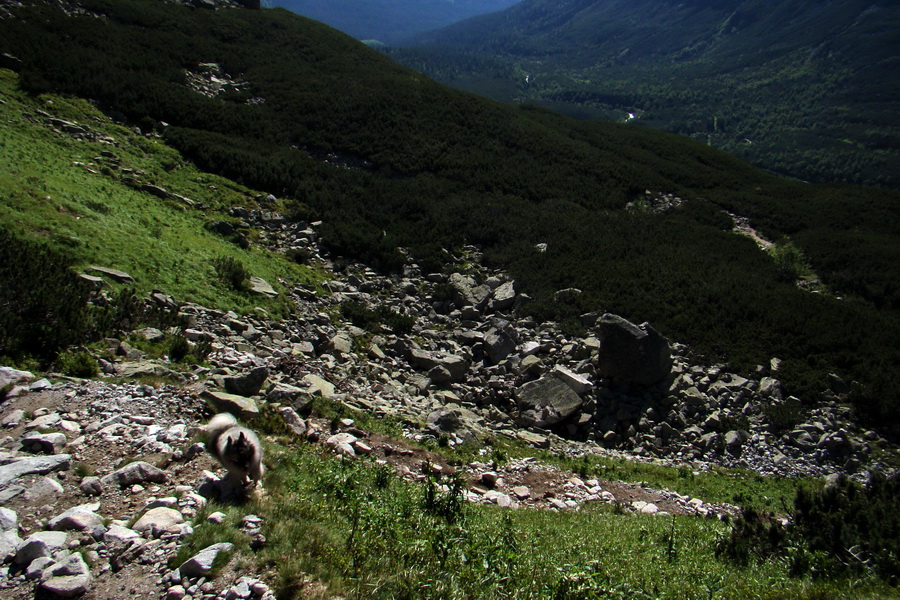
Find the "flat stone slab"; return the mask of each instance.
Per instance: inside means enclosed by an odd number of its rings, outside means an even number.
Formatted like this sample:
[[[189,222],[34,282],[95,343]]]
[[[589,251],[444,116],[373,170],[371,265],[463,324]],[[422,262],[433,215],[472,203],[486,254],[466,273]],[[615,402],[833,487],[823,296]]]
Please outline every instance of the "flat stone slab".
[[[111,278],[115,281],[121,283],[133,283],[135,280],[128,273],[115,269],[93,265],[88,268],[93,271],[98,272]]]
[[[11,483],[23,476],[33,474],[45,474],[59,470],[65,470],[69,469],[71,461],[71,455],[67,454],[52,455],[22,458],[8,464],[0,465],[0,489],[4,488]]]
[[[251,292],[269,297],[277,297],[278,295],[277,291],[267,282],[263,279],[252,275],[249,279],[249,288]]]

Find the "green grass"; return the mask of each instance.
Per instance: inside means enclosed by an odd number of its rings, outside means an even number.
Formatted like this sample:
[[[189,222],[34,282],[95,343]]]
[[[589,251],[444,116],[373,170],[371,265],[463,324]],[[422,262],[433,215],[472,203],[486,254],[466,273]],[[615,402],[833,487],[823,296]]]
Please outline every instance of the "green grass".
[[[245,250],[204,228],[207,221],[222,219],[231,206],[256,207],[256,192],[220,177],[200,172],[157,138],[144,137],[112,122],[84,100],[48,96],[32,97],[17,90],[17,75],[0,69],[0,215],[0,219],[16,226],[16,230],[74,255],[82,268],[95,264],[122,270],[135,277],[137,290],[143,294],[158,288],[180,300],[196,302],[210,307],[248,312],[259,306],[277,315],[284,315],[289,308],[283,299],[270,300],[231,288],[217,277],[212,261],[223,257],[244,263],[251,274],[264,278],[283,294],[286,288],[278,282],[315,284],[323,275],[258,247]],[[115,140],[115,145],[75,139],[52,131],[38,110],[86,126]],[[139,181],[156,185],[195,201],[204,211],[173,200],[161,199],[128,185],[128,168],[141,173]],[[119,159],[118,168],[100,153],[109,151]]]
[[[277,572],[279,597],[296,597],[310,577],[326,585],[328,596],[337,594],[347,598],[655,598],[659,599],[836,598],[890,597],[890,588],[853,588],[850,581],[820,581],[788,577],[786,563],[778,560],[760,561],[744,568],[715,555],[716,545],[729,530],[727,523],[709,519],[622,514],[613,507],[586,508],[580,511],[508,510],[457,502],[452,492],[439,490],[427,495],[426,487],[451,481],[412,483],[399,479],[389,469],[365,460],[348,461],[323,453],[315,446],[286,447],[283,438],[270,446],[265,497],[251,501],[239,510],[263,516],[268,544],[254,555],[259,567]],[[215,541],[234,541],[233,528],[200,524],[191,549],[197,550]],[[247,562],[254,556],[239,539],[236,546]],[[233,522],[235,507],[225,509]]]

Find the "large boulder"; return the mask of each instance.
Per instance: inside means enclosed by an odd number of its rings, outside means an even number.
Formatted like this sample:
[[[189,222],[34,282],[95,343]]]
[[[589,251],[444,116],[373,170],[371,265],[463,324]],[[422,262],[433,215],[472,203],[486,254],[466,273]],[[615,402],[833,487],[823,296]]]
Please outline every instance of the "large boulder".
[[[409,362],[414,368],[428,372],[429,378],[437,384],[464,382],[469,366],[468,360],[460,356],[446,353],[425,351],[417,348],[411,350],[409,354]]]
[[[556,424],[568,418],[579,411],[583,404],[582,399],[565,382],[554,376],[548,376],[525,384],[518,388],[515,392],[520,412],[520,425],[525,426],[548,427]]]
[[[670,374],[673,361],[668,341],[647,323],[636,325],[619,316],[607,313],[601,316],[596,325],[600,346],[597,364],[597,374],[602,377],[608,377],[618,380],[641,385],[651,385],[657,383]]]
[[[484,336],[484,349],[486,357],[491,365],[496,365],[505,359],[516,350],[517,344],[517,335],[514,329],[508,325],[503,327],[495,327],[490,329]]]
[[[449,281],[452,291],[454,305],[459,308],[467,306],[472,306],[479,310],[483,310],[490,300],[491,293],[492,291],[489,286],[483,284],[479,285],[470,277],[459,273],[454,273],[450,276]]]
[[[223,383],[226,391],[230,393],[246,397],[250,397],[259,393],[269,375],[268,367],[262,366],[254,368],[248,372],[240,375],[223,377]]]

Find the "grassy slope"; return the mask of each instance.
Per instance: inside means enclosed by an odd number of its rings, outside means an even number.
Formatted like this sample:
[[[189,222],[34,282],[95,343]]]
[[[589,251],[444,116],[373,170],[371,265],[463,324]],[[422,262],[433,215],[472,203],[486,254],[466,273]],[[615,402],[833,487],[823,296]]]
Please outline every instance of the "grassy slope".
[[[213,258],[225,256],[242,261],[253,274],[264,278],[283,292],[279,278],[295,283],[313,282],[320,276],[284,258],[257,248],[244,250],[204,228],[205,222],[222,217],[229,206],[254,207],[257,193],[223,178],[198,171],[159,139],[143,137],[115,124],[83,100],[50,96],[33,98],[17,90],[17,76],[0,69],[0,199],[0,219],[15,226],[16,232],[44,240],[75,255],[80,266],[95,264],[127,271],[136,279],[136,287],[142,294],[158,288],[182,300],[193,301],[212,307],[247,311],[258,305],[281,312],[281,304],[233,291],[218,280],[210,263]],[[158,185],[211,207],[206,211],[187,209],[175,201],[162,200],[122,182],[121,169],[143,170],[142,182]],[[80,140],[52,131],[37,109],[115,138],[116,145]],[[121,161],[120,169],[109,168],[110,161],[96,160],[105,151],[114,153]]]
[[[787,564],[773,559],[740,566],[716,557],[716,544],[729,529],[722,521],[684,517],[653,517],[623,514],[612,507],[587,508],[579,512],[513,511],[478,505],[457,504],[446,488],[429,500],[425,492],[429,482],[414,484],[399,480],[387,470],[363,459],[352,462],[319,454],[316,449],[278,437],[269,448],[273,463],[267,475],[266,497],[240,509],[213,504],[207,510],[222,510],[230,516],[224,525],[200,524],[177,560],[183,558],[215,541],[232,540],[246,560],[252,560],[246,537],[234,535],[235,525],[248,510],[266,518],[268,544],[254,559],[277,572],[286,598],[299,590],[310,575],[326,583],[330,593],[352,598],[649,598],[666,599],[835,598],[890,597],[891,590],[883,587],[855,587],[846,581],[817,581],[787,577]],[[729,478],[718,475],[703,475],[724,489]]]

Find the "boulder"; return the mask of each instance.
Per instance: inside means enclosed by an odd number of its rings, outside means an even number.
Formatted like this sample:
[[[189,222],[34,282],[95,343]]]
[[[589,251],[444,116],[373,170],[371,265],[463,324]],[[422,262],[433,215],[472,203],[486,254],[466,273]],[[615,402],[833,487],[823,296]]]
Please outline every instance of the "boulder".
[[[485,354],[490,364],[495,365],[499,363],[506,358],[516,350],[517,343],[515,330],[508,326],[500,328],[492,328],[484,335],[484,346]]]
[[[98,272],[111,278],[118,283],[134,283],[134,278],[128,274],[122,271],[110,268],[93,265],[88,268],[93,271]]]
[[[647,323],[638,326],[619,316],[607,313],[601,316],[597,323],[598,338],[601,343],[597,364],[597,375],[640,385],[651,385],[657,383],[670,374],[673,361],[668,341]]]
[[[335,389],[334,385],[319,376],[312,374],[308,374],[303,377],[302,382],[308,385],[308,393],[325,397],[333,395],[335,393]]]
[[[434,353],[414,348],[410,353],[409,362],[417,369],[428,371],[430,378],[437,383],[452,383],[464,381],[469,366],[468,362],[462,357],[454,354]],[[437,381],[432,377],[432,373],[437,376]]]
[[[211,545],[198,553],[184,562],[178,569],[182,577],[203,577],[209,575],[213,568],[215,561],[221,553],[231,551],[234,545],[230,543],[224,542]]]
[[[269,371],[267,367],[263,366],[259,366],[242,375],[223,377],[223,384],[227,392],[246,397],[254,396],[259,393],[269,375]]]
[[[14,560],[15,564],[22,565],[27,565],[37,558],[44,557],[50,557],[55,552],[65,547],[68,535],[64,532],[52,531],[41,531],[32,534],[25,540],[18,550]]]
[[[489,286],[485,285],[477,285],[473,279],[460,273],[453,273],[449,279],[449,283],[452,289],[453,303],[458,309],[467,306],[472,306],[479,310],[483,310],[490,300],[491,290]]]
[[[520,423],[525,426],[547,427],[561,422],[579,411],[583,404],[582,399],[564,382],[556,377],[551,376],[529,382],[518,388],[515,392],[520,412]]]
[[[146,532],[173,532],[184,522],[184,518],[179,511],[172,508],[164,507],[157,507],[149,510],[136,521],[132,527],[135,531],[143,533]]]
[[[163,483],[168,479],[165,472],[154,466],[144,461],[136,461],[125,466],[108,475],[104,476],[101,480],[105,486],[116,485],[123,487],[146,482]]]
[[[95,512],[100,508],[100,503],[93,503],[74,507],[65,511],[59,515],[51,519],[48,524],[49,528],[53,530],[60,531],[72,530],[79,531],[91,531],[95,527],[103,524],[103,518]]]
[[[260,277],[254,276],[249,277],[249,292],[273,298],[278,296],[277,292],[270,284]]]
[[[10,367],[0,367],[0,389],[1,389],[9,385],[30,381],[34,378],[33,374],[27,371],[16,370]]]
[[[20,477],[32,474],[46,474],[58,470],[65,470],[69,468],[71,461],[71,457],[68,453],[48,456],[28,457],[19,459],[7,464],[0,465],[0,489],[2,489]]]
[[[53,455],[58,454],[61,449],[64,448],[67,442],[66,436],[62,433],[57,432],[51,433],[46,433],[30,432],[21,438],[22,447],[27,451],[35,453],[49,454]]]
[[[89,589],[92,581],[90,570],[80,553],[75,553],[46,568],[41,575],[42,582],[40,587],[51,595],[68,598],[82,595]]]
[[[513,281],[507,281],[496,288],[493,293],[493,298],[491,302],[492,309],[496,311],[500,311],[508,309],[512,307],[515,301],[516,294]]]
[[[212,391],[205,391],[202,396],[209,400],[217,412],[227,412],[245,419],[254,417],[259,414],[259,409],[255,401],[250,398],[234,394]]]

